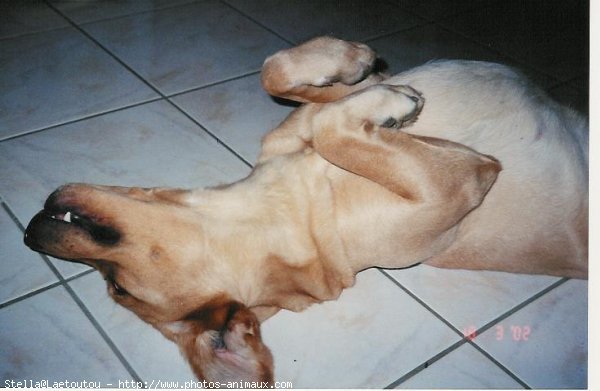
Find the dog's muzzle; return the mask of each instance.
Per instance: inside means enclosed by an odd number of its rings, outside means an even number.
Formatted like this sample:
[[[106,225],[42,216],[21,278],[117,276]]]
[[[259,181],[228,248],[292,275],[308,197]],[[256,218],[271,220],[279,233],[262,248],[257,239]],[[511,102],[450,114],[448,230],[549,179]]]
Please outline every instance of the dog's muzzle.
[[[51,255],[55,255],[52,249],[65,239],[68,235],[81,234],[85,235],[96,244],[107,246],[112,246],[117,244],[121,239],[121,235],[118,230],[108,225],[99,223],[94,216],[87,215],[81,210],[83,208],[61,202],[60,189],[50,195],[45,203],[44,208],[34,216],[27,226],[24,237],[24,243],[34,251],[49,253]]]

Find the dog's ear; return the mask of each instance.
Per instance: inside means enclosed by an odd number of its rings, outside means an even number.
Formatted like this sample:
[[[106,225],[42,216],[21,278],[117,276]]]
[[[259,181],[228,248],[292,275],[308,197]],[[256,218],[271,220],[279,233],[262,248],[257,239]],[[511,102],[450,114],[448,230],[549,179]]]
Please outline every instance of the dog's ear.
[[[166,336],[178,344],[182,352],[188,360],[194,372],[199,379],[215,382],[220,382],[222,387],[227,382],[233,381],[266,382],[271,386],[273,382],[273,360],[269,349],[263,344],[260,332],[260,325],[256,316],[251,310],[241,303],[234,301],[218,301],[210,303],[191,313],[181,320],[164,324],[158,328]]]

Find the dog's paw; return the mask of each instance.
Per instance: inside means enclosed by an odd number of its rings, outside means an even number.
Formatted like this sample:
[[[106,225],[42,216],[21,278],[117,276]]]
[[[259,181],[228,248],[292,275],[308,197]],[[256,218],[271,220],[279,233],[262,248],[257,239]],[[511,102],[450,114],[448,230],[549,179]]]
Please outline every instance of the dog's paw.
[[[424,99],[419,92],[409,86],[403,85],[389,85],[381,84],[369,87],[344,99],[341,103],[347,116],[353,116],[362,121],[364,121],[380,127],[398,129],[409,125],[414,122],[424,105]]]
[[[228,373],[234,377],[261,381],[272,382],[273,376],[273,360],[270,351],[262,342],[259,322],[253,313],[243,306],[232,310],[231,316],[222,330],[210,332],[211,344],[214,350],[215,358],[218,364],[220,373]]]
[[[339,82],[348,85],[354,84],[365,78],[373,68],[376,58],[375,52],[367,46],[361,43],[345,41],[330,37],[318,37],[298,46],[278,52],[267,59],[263,65],[262,82],[265,89],[271,92],[280,92],[304,85],[323,87]]]
[[[345,41],[329,37],[320,37],[305,43],[302,52],[308,51],[307,60],[314,62],[317,67],[316,71],[309,82],[305,83],[317,86],[327,86],[339,82],[347,85],[351,85],[356,83],[363,79],[373,68],[376,58],[375,52],[366,45],[361,43]]]
[[[208,305],[200,308],[181,320],[161,324],[157,327],[166,337],[176,342],[188,360],[193,371],[199,379],[216,382],[237,381],[241,380],[265,382],[270,386],[273,381],[273,359],[269,349],[262,341],[260,331],[260,324],[256,316],[248,307],[237,301],[226,301]]]
[[[253,314],[240,311],[237,311],[232,315],[224,329],[220,333],[222,340],[223,347],[231,352],[243,357],[250,358],[254,353],[262,344],[259,323]]]
[[[384,120],[380,117],[372,121],[382,127],[398,129],[399,128],[408,126],[414,122],[421,111],[425,103],[424,99],[420,93],[409,86],[403,85],[389,85],[390,89],[394,95],[391,99],[390,104],[395,108],[391,109],[393,114]]]

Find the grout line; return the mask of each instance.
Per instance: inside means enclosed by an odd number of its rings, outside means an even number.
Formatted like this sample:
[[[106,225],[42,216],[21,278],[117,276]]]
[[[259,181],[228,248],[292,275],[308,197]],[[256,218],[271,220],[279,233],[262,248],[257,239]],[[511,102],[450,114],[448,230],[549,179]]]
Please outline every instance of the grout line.
[[[387,32],[382,34],[366,38],[360,40],[360,42],[367,43],[380,39],[388,37],[393,35],[398,34],[409,32],[412,30],[434,25],[436,23],[424,21],[424,23],[417,24],[413,26],[406,28],[401,29]]]
[[[411,291],[405,287],[399,282],[390,275],[383,269],[378,268],[379,271],[385,276],[393,283],[401,289],[417,302],[424,307],[437,318],[440,320],[450,328],[456,333],[465,339],[465,335],[458,329],[422,300]]]
[[[46,264],[53,274],[54,274],[58,281],[47,286],[39,289],[19,297],[12,300],[8,303],[3,304],[0,308],[2,308],[20,301],[35,295],[35,294],[43,292],[53,287],[60,285],[64,285],[65,279],[55,266],[45,254],[39,253],[38,254]],[[3,208],[17,226],[23,235],[26,229],[24,225],[20,221],[16,215],[8,205],[4,201],[1,204]]]
[[[0,143],[2,142],[20,138],[26,136],[54,129],[59,127],[73,124],[87,120],[113,113],[133,108],[147,104],[159,101],[164,99],[161,97],[154,98],[112,109],[102,112],[88,115],[56,124],[47,126],[42,128],[36,129],[13,135],[0,139]]]
[[[179,7],[189,6],[190,5],[197,2],[197,0],[187,0],[189,1],[179,4],[167,5],[153,9],[134,12],[128,14],[115,16],[114,17],[104,18],[82,22],[75,22],[78,26],[110,21],[147,13],[171,9]],[[44,2],[48,8],[62,18],[68,25],[44,28],[40,30],[30,31],[18,33],[11,35],[0,37],[0,41],[23,37],[36,34],[49,32],[62,29],[71,28],[70,24],[71,20],[60,11],[59,12],[52,6],[48,2]]]
[[[58,286],[63,286],[63,281],[57,281],[37,289],[31,291],[12,299],[10,299],[4,302],[0,303],[0,310],[7,307],[20,302],[37,295],[49,290]]]
[[[412,12],[408,12],[390,1],[388,1],[388,4],[395,6],[402,12],[404,12],[418,20],[415,26],[400,29],[369,37],[362,38],[357,40],[364,43],[390,35],[410,30],[414,28],[434,23]],[[226,0],[222,0],[220,1],[269,32],[293,46],[297,46],[307,40],[303,40],[299,42],[292,41],[286,38],[282,35],[258,21],[249,15],[232,5]],[[326,33],[321,35],[327,35]]]
[[[129,17],[133,17],[154,12],[159,12],[176,8],[189,6],[193,4],[197,4],[199,2],[196,0],[189,0],[185,2],[160,6],[156,8],[131,12],[126,14],[105,18],[80,22],[76,22],[80,26],[86,25],[90,25],[96,23],[107,22],[115,20],[124,19]]]
[[[97,331],[110,348],[127,371],[138,384],[144,384],[141,378],[123,355],[119,349],[107,333],[89,310],[70,285],[64,282],[63,286],[67,291],[76,304],[92,324]]]
[[[24,233],[25,229],[25,228],[21,223],[8,205],[4,200],[0,200],[0,204],[5,211],[9,216],[13,222],[17,225],[20,231]]]
[[[41,253],[37,253],[44,261],[58,280],[59,284],[64,284],[66,281],[64,277],[54,265],[50,260],[47,255]],[[0,202],[3,208],[17,226],[23,235],[26,229],[24,225],[21,222],[16,215],[9,206],[9,205],[4,202]]]
[[[47,291],[53,288],[64,285],[66,283],[92,273],[96,271],[95,269],[89,269],[74,275],[67,278],[58,278],[57,281],[23,294],[19,296],[1,303],[0,304],[0,310],[7,307],[20,302],[37,295]],[[42,258],[44,262],[52,262],[45,259],[45,256],[38,254]]]
[[[434,363],[466,343],[467,339],[466,338],[458,341],[442,351],[433,356],[412,370],[408,372],[398,379],[384,387],[384,389],[391,389],[395,388],[399,385],[428,367]]]
[[[294,46],[298,45],[299,44],[294,42],[290,40],[289,40],[274,30],[266,26],[249,15],[240,10],[232,5],[228,2],[224,0],[221,0],[221,3],[229,7],[251,21],[264,29],[282,40],[287,43],[293,46]]]
[[[461,339],[446,349],[438,353],[415,368],[402,376],[384,388],[388,389],[390,388],[394,388],[423,370],[427,368],[427,367],[463,345],[468,341],[468,336],[466,336],[458,329],[412,292],[406,288],[396,280],[383,269],[377,268],[381,273],[402,290],[447,326],[461,337]]]
[[[471,340],[468,340],[468,343],[474,348],[482,354],[489,360],[515,381],[520,384],[523,388],[528,389],[533,389],[526,382],[522,380],[515,374],[509,369],[501,363],[490,354],[479,346]]]
[[[396,4],[390,1],[387,2],[387,3],[398,8],[401,11],[417,19],[416,25],[384,33],[380,35],[376,35],[359,39],[359,41],[365,43],[369,41],[404,31],[410,30],[417,27],[433,23],[434,22],[429,21],[421,16],[403,9]],[[226,0],[222,0],[220,1],[241,14],[245,17],[289,44],[293,46],[296,46],[307,40],[304,40],[297,42],[290,40],[269,27],[258,21],[254,18],[241,10],[232,5]],[[327,35],[326,33],[321,35]]]
[[[13,39],[17,39],[19,38],[31,36],[33,35],[47,33],[64,29],[70,29],[71,27],[69,24],[62,26],[51,27],[39,30],[30,31],[19,33],[12,35],[1,37],[0,38],[0,43]]]
[[[66,282],[71,280],[71,278],[65,279],[65,278],[51,261],[46,254],[39,253],[38,254],[44,261],[51,270],[55,276],[58,280],[58,284],[65,284]],[[2,207],[10,217],[17,226],[23,235],[26,229],[24,225],[20,221],[16,215],[9,206],[4,202],[0,202]],[[74,278],[78,276],[83,275],[83,273],[74,276]],[[46,289],[41,288],[45,291]]]
[[[242,156],[232,148],[230,147],[223,141],[212,132],[198,122],[195,118],[190,115],[182,108],[179,105],[167,98],[167,101],[176,109],[187,118],[195,124],[212,138],[219,144],[239,159],[239,160],[250,168],[253,168],[253,165],[249,162]]]
[[[418,28],[427,26],[435,24],[435,22],[416,13],[391,0],[386,0],[386,3],[404,13],[416,19],[417,21],[415,25],[410,27],[400,29],[383,33],[379,35],[376,35],[369,37],[362,38],[358,41],[365,43],[390,36],[395,34],[407,32]]]
[[[401,284],[390,275],[384,269],[377,269],[406,293],[424,307],[437,318],[462,337],[459,341],[435,355],[385,387],[387,389],[394,388],[425,369],[430,365],[467,343],[471,343],[471,336],[465,336],[464,333],[459,330],[416,295]],[[502,365],[497,365],[512,378],[520,384],[526,387],[529,387],[515,375]],[[476,336],[485,331],[485,329],[480,329],[476,331]],[[491,359],[495,364],[499,364],[495,359]],[[488,328],[493,326],[492,324],[488,324]],[[487,356],[490,356],[487,354],[483,354]]]
[[[115,54],[111,52],[108,48],[101,43],[83,28],[77,24],[54,6],[46,1],[47,5],[60,15],[66,19],[71,25],[73,27],[93,43],[96,45],[133,75],[140,81],[152,90],[161,97],[165,98],[164,94],[157,88],[153,84],[146,80],[139,74],[130,66],[122,60]]]
[[[89,274],[91,274],[97,272],[97,270],[93,268],[90,268],[90,269],[80,272],[67,278],[65,278],[65,282],[67,282],[67,283],[72,281],[83,277]]]
[[[69,278],[65,278],[54,265],[50,260],[47,255],[39,254],[44,261],[54,274],[58,281],[9,301],[4,303],[0,304],[0,309],[7,307],[10,305],[17,303],[53,288],[61,286],[65,289],[71,298],[83,313],[110,348],[128,372],[137,382],[141,382],[141,378],[137,374],[137,373],[131,366],[115,344],[92,314],[70,286],[68,282],[94,271],[95,270],[87,270]],[[6,203],[1,202],[2,207],[16,224],[23,234],[25,230],[24,227]]]
[[[570,280],[570,278],[564,277],[553,283],[527,299],[507,311],[480,328],[476,331],[477,335],[484,333],[492,327],[519,311],[528,305],[537,300],[543,296],[566,282]]]
[[[159,95],[159,97],[99,113],[24,133],[8,137],[0,140],[0,142],[10,140],[32,134],[55,128],[61,126],[79,122],[92,118],[162,100],[169,103],[219,143],[252,169],[251,164],[192,117],[151,84],[84,30],[51,4],[46,3],[49,8],[62,17],[74,28],[85,36],[146,85]],[[81,301],[67,283],[75,279],[94,272],[93,269],[84,271],[68,278],[64,277],[46,255],[40,254],[41,257],[59,281],[9,301],[0,305],[1,308],[25,299],[52,288],[61,285],[65,286],[71,296],[90,320],[96,327],[101,335],[105,336],[106,334],[99,326],[97,322]],[[24,233],[25,228],[10,208],[5,202],[0,200],[0,204],[20,230]],[[255,71],[250,73],[213,83],[212,85],[223,83],[250,75],[259,72]],[[115,344],[106,337],[107,341],[112,348]],[[120,352],[115,351],[120,360],[123,358]],[[69,28],[64,26],[60,28]],[[124,363],[128,368],[130,366]]]
[[[1,138],[0,137],[0,142],[8,141],[54,129],[63,126],[74,124],[106,115],[156,102],[163,100],[171,104],[170,99],[178,96],[216,86],[247,77],[258,74],[260,74],[261,70],[257,70],[210,83],[205,85],[200,86],[185,90],[168,95],[163,95],[138,102],[116,108],[70,120],[40,128],[31,130]]]
[[[57,286],[62,285],[99,334],[131,376],[137,381],[141,382],[141,379],[134,369],[123,355],[119,349],[82,301],[68,283],[73,279],[82,276],[84,272],[66,280],[60,273],[47,256],[41,255],[42,258],[58,279],[58,282],[28,295],[22,296],[16,300],[12,300],[1,308],[19,301],[25,300],[33,295]],[[160,96],[152,101],[164,99],[214,139],[248,166],[252,168],[252,165],[236,152],[177,105],[169,99],[159,90],[136,72],[128,65],[83,29],[49,3],[45,3],[52,9],[68,21],[73,27],[96,45],[142,82]],[[2,205],[17,224],[23,233],[25,229],[6,204],[2,201]],[[53,128],[62,125],[54,125],[48,128]],[[78,122],[84,119],[79,119],[71,122]],[[126,109],[122,107],[114,111]],[[95,114],[95,116],[106,114],[106,112],[102,114]],[[19,135],[7,139],[23,136]],[[138,103],[133,106],[139,105],[143,103]],[[26,133],[29,134],[33,133],[38,131]]]
[[[63,17],[68,20],[68,22],[82,34],[96,45],[122,66],[139,80],[151,89],[162,98],[183,114],[218,143],[252,169],[252,165],[213,133],[203,126],[184,110],[172,101],[155,86],[144,78],[124,61],[120,59],[117,55],[113,53],[106,47],[81,27],[77,25],[70,19],[49,3],[46,3]]]
[[[67,25],[68,26],[53,27],[46,29],[31,31],[16,34],[2,37],[0,37],[0,44],[4,41],[21,38],[21,37],[25,37],[41,33],[46,33],[62,29],[67,29],[71,27]]]
[[[173,98],[181,95],[200,90],[205,89],[227,83],[228,82],[237,80],[254,75],[260,74],[262,70],[255,70],[257,71],[252,71],[236,76],[231,77],[226,79],[213,82],[200,86],[184,90],[167,95],[166,94],[166,98]]]
[[[487,358],[506,374],[526,389],[532,389],[529,385],[520,378],[473,341],[474,336],[480,335],[499,323],[551,291],[568,281],[570,278],[562,278],[515,306],[478,329],[472,335],[466,336],[445,319],[422,300],[392,277],[384,269],[377,269],[410,296],[448,326],[463,337],[462,339],[402,376],[384,388],[394,388],[423,370],[433,363],[468,342],[472,346]]]
[[[99,116],[153,102],[163,99],[177,96],[242,78],[260,72],[255,71],[214,82],[201,86],[167,95],[164,94],[138,74],[130,67],[85,31],[80,26],[108,20],[117,19],[146,13],[187,6],[194,2],[190,2],[164,7],[153,10],[142,11],[107,19],[78,24],[47,1],[46,5],[70,25],[50,29],[45,31],[50,31],[69,28],[74,28],[85,36],[102,49],[146,85],[152,89],[159,97],[94,114],[33,130],[3,138],[0,142],[14,139],[52,129],[61,126],[79,122]],[[408,28],[390,32],[362,39],[363,42],[368,42],[428,25],[433,25],[447,32],[459,35],[509,60],[515,61],[519,66],[541,74],[555,81],[551,88],[555,88],[576,79],[582,76],[578,76],[564,81],[533,66],[493,48],[487,47],[477,40],[468,35],[451,29],[439,24],[439,20],[430,20],[399,6],[402,11],[419,18],[425,22]],[[224,4],[291,45],[296,44],[270,29],[230,4],[225,0],[220,1]],[[208,131],[208,133],[223,145],[226,145],[215,135]],[[41,33],[39,32],[28,33],[23,35]],[[236,152],[236,157],[241,158]],[[246,165],[248,162],[242,159]]]

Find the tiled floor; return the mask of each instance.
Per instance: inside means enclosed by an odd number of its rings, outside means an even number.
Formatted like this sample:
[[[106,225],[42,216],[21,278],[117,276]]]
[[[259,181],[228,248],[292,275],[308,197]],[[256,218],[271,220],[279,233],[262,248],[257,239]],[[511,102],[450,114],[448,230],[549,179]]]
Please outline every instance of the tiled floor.
[[[588,47],[586,2],[485,0],[479,1],[407,0],[373,1],[271,0],[80,2],[55,0],[2,2],[0,6],[0,328],[0,380],[88,380],[118,387],[118,381],[188,380],[194,378],[175,347],[154,330],[109,300],[97,272],[32,253],[21,242],[23,228],[50,192],[61,183],[78,181],[127,185],[196,187],[234,181],[246,175],[258,155],[260,138],[293,108],[275,102],[259,89],[258,72],[263,59],[271,53],[316,35],[333,34],[343,38],[368,41],[387,61],[391,71],[399,71],[436,58],[467,58],[499,61],[518,66],[560,100],[587,113]],[[420,266],[405,270],[385,271],[373,269],[360,273],[356,287],[345,291],[338,301],[316,305],[301,313],[282,312],[262,325],[265,339],[275,355],[277,380],[291,381],[295,387],[502,388],[585,388],[587,384],[587,282],[540,276],[526,276],[487,272],[450,271]],[[476,330],[474,340],[462,335]]]

